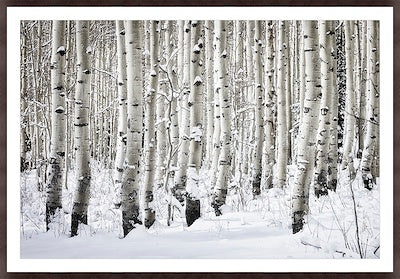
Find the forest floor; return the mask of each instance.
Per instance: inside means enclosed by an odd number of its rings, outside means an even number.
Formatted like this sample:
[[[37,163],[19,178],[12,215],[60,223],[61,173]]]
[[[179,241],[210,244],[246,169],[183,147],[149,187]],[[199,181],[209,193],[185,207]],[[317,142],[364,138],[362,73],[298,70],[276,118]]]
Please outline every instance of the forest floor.
[[[253,200],[249,192],[234,190],[234,182],[221,217],[216,217],[210,205],[210,186],[207,172],[201,172],[200,180],[202,199],[202,217],[190,227],[186,226],[182,218],[177,214],[171,226],[166,226],[166,203],[165,195],[159,194],[156,198],[157,221],[149,230],[145,229],[141,226],[137,227],[125,238],[121,238],[121,211],[115,208],[113,200],[112,171],[93,167],[92,191],[89,208],[89,224],[80,227],[79,235],[73,238],[69,238],[70,215],[73,193],[73,171],[68,178],[68,188],[63,191],[64,211],[58,214],[49,232],[45,232],[45,192],[38,190],[36,173],[32,171],[21,174],[21,231],[20,236],[21,258],[62,259],[114,259],[118,258],[189,259],[209,258],[230,259],[246,259],[291,258],[295,259],[314,258],[360,258],[357,240],[355,216],[352,196],[349,183],[339,183],[337,193],[330,192],[328,196],[317,199],[310,195],[309,214],[303,231],[295,235],[291,234],[290,202],[295,167],[289,166],[289,186],[286,190],[273,189],[265,190],[260,198]],[[358,219],[359,239],[362,255],[366,258],[379,258],[380,232],[379,203],[379,184],[371,191],[364,189],[359,174],[352,184]],[[340,181],[347,180],[341,177]]]

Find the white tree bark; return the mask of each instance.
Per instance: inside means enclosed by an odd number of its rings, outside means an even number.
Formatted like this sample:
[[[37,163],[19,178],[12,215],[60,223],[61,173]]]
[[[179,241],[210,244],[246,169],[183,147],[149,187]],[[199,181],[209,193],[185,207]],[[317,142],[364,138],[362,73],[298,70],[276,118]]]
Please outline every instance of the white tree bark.
[[[305,91],[306,86],[305,81],[305,61],[304,40],[304,36],[300,36],[299,43],[299,74],[300,78],[299,83],[299,99],[300,103],[299,107],[300,115],[299,120],[300,118],[300,123],[302,122],[302,118],[304,109]],[[300,34],[304,33],[303,32],[303,27],[302,21],[299,25],[300,29]]]
[[[147,94],[146,95],[146,113],[145,136],[145,166],[144,189],[144,225],[148,228],[152,226],[155,221],[155,207],[153,202],[154,198],[153,190],[154,190],[156,160],[155,153],[156,144],[155,139],[155,117],[156,101],[158,86],[158,76],[159,72],[158,70],[159,66],[158,61],[159,33],[159,21],[151,21],[150,26],[150,82]]]
[[[168,117],[167,112],[167,108],[166,103],[168,103],[168,98],[170,91],[167,74],[163,71],[159,71],[159,86],[158,93],[156,97],[156,133],[157,137],[156,141],[157,149],[156,147],[157,153],[156,166],[156,173],[155,182],[157,187],[161,187],[163,184],[166,171],[167,142],[166,120]],[[163,21],[160,28],[160,44],[161,48],[159,61],[162,66],[166,65],[167,59],[167,44],[169,44],[169,40],[170,32],[166,27],[166,23],[167,22]]]
[[[295,178],[295,183],[292,196],[292,229],[294,234],[303,229],[304,217],[308,209],[309,190],[315,159],[315,144],[317,129],[319,105],[318,100],[318,96],[320,91],[318,73],[319,56],[318,53],[318,33],[317,31],[318,25],[317,21],[303,21],[304,48],[305,56],[305,71],[306,81],[304,107],[302,121],[300,124],[297,170]]]
[[[254,21],[246,21],[246,73],[247,81],[245,93],[245,101],[249,106],[253,106],[255,102],[254,93],[255,93],[254,86],[254,61],[253,57],[254,35]],[[253,108],[245,111],[245,118],[249,123],[245,128],[244,134],[246,135],[246,139],[242,139],[245,141],[243,152],[244,163],[242,165],[242,172],[245,174],[249,174],[249,168],[252,164],[253,160],[253,145],[250,143],[254,143],[254,138],[255,122],[254,120],[255,116],[255,112]]]
[[[87,224],[87,211],[89,199],[91,175],[90,164],[89,141],[89,106],[90,84],[91,71],[89,59],[91,52],[91,48],[89,45],[89,21],[76,21],[76,39],[77,61],[77,80],[75,96],[75,140],[76,160],[76,185],[74,201],[72,210],[71,229],[71,236],[77,235],[79,223]]]
[[[190,75],[190,93],[189,97],[190,119],[190,143],[189,150],[188,177],[186,203],[186,217],[187,225],[190,226],[194,221],[200,217],[200,201],[197,195],[199,179],[199,171],[201,164],[203,137],[202,100],[204,82],[201,76],[203,61],[201,61],[201,53],[204,52],[204,45],[202,37],[202,21],[192,21],[191,26],[191,38]]]
[[[265,66],[265,89],[264,112],[264,132],[263,161],[263,182],[266,188],[272,188],[272,179],[273,175],[272,170],[274,162],[274,142],[275,144],[274,137],[274,96],[275,92],[274,85],[274,57],[275,55],[273,43],[274,41],[273,33],[274,23],[273,21],[266,21],[266,41]]]
[[[21,62],[22,64],[20,69],[21,81],[21,102],[20,113],[21,111],[20,120],[21,125],[20,142],[20,171],[22,172],[31,167],[31,160],[27,157],[28,152],[29,130],[29,115],[27,107],[27,90],[28,76],[26,46],[26,34],[22,33],[21,36],[21,45],[20,49],[21,57]],[[25,31],[26,25],[22,20],[21,25],[21,29]]]
[[[255,60],[255,69],[254,67],[255,77],[254,83],[255,91],[255,141],[253,163],[253,171],[252,186],[253,198],[261,194],[261,185],[262,163],[263,132],[263,98],[264,92],[262,76],[263,71],[262,56],[262,50],[261,25],[261,21],[255,21],[255,50],[254,54]]]
[[[213,148],[214,121],[214,84],[213,65],[214,57],[213,40],[213,36],[212,21],[205,21],[205,45],[206,49],[205,51],[206,59],[205,63],[206,77],[207,78],[206,82],[207,110],[207,126],[206,149],[206,153],[205,160],[207,167],[211,167]]]
[[[230,126],[231,118],[231,103],[229,91],[229,81],[227,71],[227,63],[228,59],[226,50],[227,46],[226,39],[226,21],[215,21],[216,43],[217,47],[216,52],[218,56],[218,81],[217,89],[219,92],[219,99],[221,114],[221,152],[219,157],[218,172],[213,198],[212,205],[217,216],[222,214],[220,207],[225,203],[229,181],[230,171],[230,167],[232,159],[231,150],[231,124]]]
[[[287,96],[288,60],[288,49],[287,35],[288,29],[285,21],[278,21],[278,46],[279,48],[277,62],[277,69],[278,73],[277,78],[277,164],[276,187],[283,188],[286,184],[286,171],[288,160],[288,141],[289,139],[287,117]]]
[[[377,154],[379,147],[377,143],[379,135],[379,97],[380,93],[379,88],[379,66],[378,53],[379,49],[378,38],[378,32],[377,30],[378,22],[374,21],[367,21],[367,53],[368,57],[367,62],[367,109],[366,114],[367,128],[361,164],[362,176],[365,188],[372,189],[374,185],[375,177],[373,175],[372,170],[374,162],[377,158],[376,154]]]
[[[235,37],[233,47],[233,52],[231,56],[231,62],[234,58],[234,91],[232,95],[233,106],[231,111],[235,117],[234,122],[234,126],[232,127],[233,147],[235,153],[234,160],[234,168],[233,168],[235,179],[241,183],[243,176],[242,169],[243,171],[243,165],[248,162],[243,162],[245,145],[243,138],[246,126],[244,123],[245,113],[242,109],[244,96],[243,95],[245,80],[244,61],[243,57],[244,51],[244,34],[245,34],[243,21],[236,20],[238,21],[234,21],[234,31]]]
[[[327,194],[328,186],[328,154],[331,135],[330,135],[332,119],[332,98],[337,94],[333,83],[334,79],[333,77],[336,73],[334,72],[335,68],[333,63],[334,47],[334,29],[332,21],[320,21],[318,26],[319,36],[319,50],[321,70],[321,105],[319,113],[319,120],[317,138],[316,166],[315,170],[314,185],[315,194],[317,197]]]
[[[357,114],[357,110],[355,97],[354,82],[353,76],[354,74],[354,39],[353,41],[354,21],[344,21],[345,35],[346,64],[346,94],[345,117],[345,128],[344,135],[343,156],[342,167],[345,171],[347,169],[350,177],[353,177],[355,174],[353,163],[353,159],[354,150],[353,150],[355,138],[355,118]]]
[[[46,206],[46,230],[49,230],[49,225],[51,222],[56,210],[62,208],[62,188],[63,182],[62,178],[64,170],[65,144],[65,137],[66,133],[65,126],[65,97],[66,93],[65,80],[65,56],[66,52],[64,35],[65,29],[65,21],[53,21],[52,32],[52,52],[50,68],[51,70],[51,92],[52,96],[51,111],[51,145],[48,170],[47,195]]]
[[[168,58],[167,67],[168,79],[170,83],[169,85],[170,87],[168,101],[169,106],[168,107],[169,123],[167,127],[169,135],[169,155],[171,162],[170,166],[176,170],[178,157],[177,156],[177,151],[179,147],[179,132],[178,109],[178,105],[177,101],[178,95],[178,80],[177,71],[178,65],[176,65],[177,59],[173,54],[176,44],[176,39],[171,39],[172,34],[168,31],[169,35],[170,36],[166,36],[167,54],[167,60]],[[172,30],[173,26],[173,21],[168,21],[166,30]],[[171,170],[171,174],[175,175],[175,170]]]
[[[337,82],[336,74],[337,72],[337,60],[335,38],[336,35],[334,33],[333,38],[327,38],[333,40],[332,45],[333,50],[333,54],[331,53],[333,71],[331,83],[333,86],[333,91],[336,94],[331,94],[331,107],[328,111],[328,114],[330,114],[329,119],[331,119],[330,132],[329,131],[330,136],[328,158],[328,190],[336,191],[337,184],[338,164],[338,106],[339,98]]]
[[[179,66],[176,64],[177,60],[174,51],[177,42],[174,33],[167,31],[169,30],[173,30],[173,21],[166,21],[166,31],[169,35],[165,34],[165,43],[166,65],[161,67],[162,71],[166,73],[166,81],[168,88],[168,96],[165,96],[166,100],[166,133],[167,149],[165,161],[165,166],[166,172],[163,178],[163,187],[167,194],[168,204],[168,212],[167,223],[169,226],[173,216],[173,209],[172,192],[175,174],[178,160],[177,153],[179,149],[179,137],[178,104],[177,100],[180,93],[178,87],[178,77],[177,73]]]
[[[127,66],[126,59],[125,36],[126,31],[124,25],[124,21],[115,21],[116,28],[117,46],[118,68],[118,78],[117,82],[118,86],[118,117],[117,140],[115,163],[115,167],[114,180],[115,184],[116,192],[119,197],[120,194],[120,189],[122,180],[124,159],[125,159],[126,147],[127,119],[127,106],[126,102],[127,96]]]
[[[367,20],[363,20],[361,26],[361,33],[360,31],[361,36],[360,40],[361,48],[360,46],[361,56],[361,75],[360,94],[359,111],[360,109],[359,118],[360,116],[359,129],[359,151],[362,157],[362,152],[364,148],[365,135],[366,131],[366,96],[367,86],[366,88],[367,80],[367,24]]]
[[[186,186],[187,178],[187,172],[189,153],[189,143],[190,125],[189,102],[188,100],[190,92],[189,78],[190,78],[189,68],[190,64],[190,56],[191,50],[190,43],[191,39],[190,26],[190,21],[185,21],[183,26],[181,22],[178,26],[178,28],[182,28],[184,32],[184,45],[183,43],[184,51],[184,55],[183,62],[184,66],[183,73],[183,94],[181,102],[181,120],[179,129],[181,142],[178,154],[178,170],[176,174],[175,173],[174,186],[172,192],[175,198],[182,204],[184,203],[184,198]]]
[[[184,106],[183,102],[184,90],[184,55],[185,49],[184,47],[185,21],[181,20],[178,20],[176,24],[177,31],[178,35],[177,34],[178,39],[177,44],[178,49],[177,60],[177,69],[178,83],[179,93],[177,97],[178,97],[178,107],[180,107]],[[182,109],[178,109],[178,123],[182,123]]]
[[[143,87],[142,78],[142,22],[138,21],[125,21],[126,44],[127,80],[127,136],[126,140],[127,146],[122,181],[121,204],[123,233],[125,237],[133,228],[135,223],[141,224],[139,206],[139,185],[141,170],[140,165],[140,161],[142,150],[143,121],[142,98]]]
[[[214,126],[212,143],[213,141],[213,151],[211,167],[212,173],[212,185],[215,185],[217,177],[219,157],[220,152],[221,148],[221,137],[220,139],[221,129],[220,116],[221,116],[219,96],[220,93],[216,86],[214,86],[213,91],[214,91],[213,98],[213,124]],[[213,56],[213,62],[214,67],[213,76],[213,81],[215,85],[218,85],[219,67],[218,58],[218,54],[216,50],[217,39],[215,37],[215,31],[214,33],[214,38],[213,49],[214,47]]]

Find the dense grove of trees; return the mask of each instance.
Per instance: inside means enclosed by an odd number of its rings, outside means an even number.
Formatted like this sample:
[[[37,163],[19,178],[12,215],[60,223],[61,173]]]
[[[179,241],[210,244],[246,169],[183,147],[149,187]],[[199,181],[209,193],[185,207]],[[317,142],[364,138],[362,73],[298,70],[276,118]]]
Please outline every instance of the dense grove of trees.
[[[199,189],[200,169],[207,169],[213,188],[210,201],[217,216],[223,214],[222,208],[230,191],[250,191],[255,199],[262,199],[264,192],[273,187],[292,189],[292,233],[302,231],[310,193],[319,197],[336,190],[340,177],[351,180],[360,171],[365,188],[372,189],[379,174],[379,24],[374,21],[187,21],[21,21],[21,172],[36,170],[38,188],[47,193],[46,222],[48,228],[56,211],[62,207],[62,190],[69,185],[74,185],[75,193],[71,216],[71,236],[77,235],[79,223],[86,224],[90,200],[91,166],[96,161],[105,169],[112,170],[116,205],[122,212],[122,223],[124,236],[141,223],[150,228],[156,220],[155,193],[164,190],[168,199],[168,225],[173,221],[175,208],[183,208],[188,226],[201,216]],[[293,185],[288,185],[288,165],[298,166]],[[68,182],[66,172],[75,171],[75,180]]]

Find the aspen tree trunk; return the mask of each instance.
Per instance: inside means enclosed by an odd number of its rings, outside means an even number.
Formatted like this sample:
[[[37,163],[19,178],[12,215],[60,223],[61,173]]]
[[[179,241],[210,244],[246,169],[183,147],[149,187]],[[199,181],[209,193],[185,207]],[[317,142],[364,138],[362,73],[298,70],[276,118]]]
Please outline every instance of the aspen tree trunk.
[[[362,154],[362,149],[359,148],[361,143],[362,133],[362,121],[360,117],[362,112],[360,111],[361,107],[362,97],[361,93],[362,77],[362,73],[361,66],[362,68],[361,45],[361,34],[360,36],[361,29],[360,25],[362,21],[354,21],[354,49],[355,55],[354,72],[355,86],[354,84],[355,96],[355,102],[354,106],[356,107],[356,113],[357,117],[355,119],[355,129],[356,139],[358,144],[354,148],[354,153],[357,158],[361,158]]]
[[[118,64],[118,78],[117,82],[118,86],[118,119],[117,142],[116,151],[114,180],[116,184],[117,192],[120,195],[120,185],[122,181],[123,169],[123,165],[125,157],[126,149],[127,117],[127,106],[126,102],[127,96],[127,66],[126,61],[125,38],[125,33],[126,33],[123,21],[116,21],[117,52]]]
[[[207,106],[207,129],[206,148],[206,152],[205,161],[209,169],[211,167],[213,148],[213,143],[214,121],[214,86],[213,63],[214,59],[213,38],[212,21],[205,21],[205,45],[206,49],[205,53],[206,57],[205,66],[207,82],[206,84]]]
[[[255,51],[254,55],[255,59],[255,85],[254,83],[255,91],[255,100],[256,104],[255,111],[255,144],[254,148],[253,171],[253,179],[252,186],[253,198],[261,194],[262,155],[263,137],[263,99],[264,91],[262,79],[262,74],[263,70],[262,65],[262,54],[261,25],[261,21],[255,21]]]
[[[126,139],[127,145],[124,168],[122,179],[121,203],[123,232],[125,237],[134,227],[134,223],[143,224],[140,220],[139,201],[139,184],[141,167],[140,162],[142,150],[143,122],[142,95],[142,22],[138,21],[125,21],[126,39],[125,43],[126,47],[127,79],[127,137]]]
[[[167,75],[164,71],[159,71],[159,86],[158,93],[156,96],[156,131],[157,139],[156,141],[157,149],[156,169],[155,184],[160,188],[163,184],[163,179],[166,173],[165,164],[166,166],[167,144],[166,116],[167,108],[165,104],[168,101],[169,89],[167,85]],[[163,21],[160,28],[160,44],[161,48],[159,61],[161,65],[166,65],[167,59],[166,55],[167,43],[169,44],[169,37],[170,33],[168,29],[165,28],[165,21]]]
[[[278,21],[278,45],[279,49],[278,53],[277,66],[278,73],[277,78],[277,164],[276,187],[283,188],[286,184],[286,171],[288,160],[288,142],[289,136],[287,127],[288,123],[287,114],[287,93],[288,63],[287,35],[288,29],[285,21]]]
[[[169,30],[173,30],[173,21],[168,21],[167,26],[167,31],[170,36],[166,36],[167,54],[168,63],[167,66],[167,71],[170,82],[171,81],[168,99],[169,101],[169,123],[167,127],[170,137],[169,142],[170,146],[169,155],[171,162],[170,166],[171,166],[173,170],[169,170],[173,178],[175,174],[175,170],[177,166],[177,151],[179,147],[179,133],[178,108],[177,97],[178,99],[178,78],[176,70],[178,66],[176,63],[177,61],[176,56],[172,57],[174,48],[176,47],[176,38],[170,38],[174,35]]]
[[[331,38],[333,49],[331,55],[333,71],[332,72],[331,81],[333,88],[331,96],[331,107],[328,111],[330,121],[331,119],[330,132],[330,136],[328,158],[328,181],[327,185],[329,190],[336,191],[337,184],[338,164],[338,104],[339,98],[338,94],[337,79],[336,72],[337,74],[337,60],[335,40],[335,34],[333,38],[328,37],[328,42]]]
[[[318,47],[318,33],[317,31],[318,25],[317,21],[303,21],[304,48],[305,56],[305,71],[306,81],[304,107],[302,121],[300,125],[300,130],[299,137],[297,170],[295,178],[295,183],[292,196],[292,229],[294,234],[302,230],[304,222],[304,216],[308,210],[309,191],[315,159],[315,140],[317,129],[319,105],[317,97],[320,91],[318,76],[318,66],[319,62]]]
[[[26,129],[27,123],[26,116],[27,106],[25,98],[25,89],[26,87],[24,74],[21,74],[21,111],[20,117],[21,121],[20,129],[21,127],[20,138],[20,172],[24,172],[25,170],[29,168],[29,161],[27,158],[27,145],[28,139]]]
[[[380,176],[380,138],[379,127],[376,127],[377,130],[376,133],[377,134],[374,153],[374,159],[373,168],[371,169],[371,173],[374,179],[374,182],[376,182],[375,178]],[[380,58],[380,51],[374,51],[376,52],[376,61],[375,75],[376,81],[374,84],[377,89],[378,94],[378,98],[379,98],[380,78],[379,72]],[[378,46],[378,50],[381,48],[379,48],[380,42],[380,35],[379,37],[380,31],[379,22],[375,22],[376,45]],[[377,103],[377,111],[378,109],[377,115],[379,115],[379,100]],[[378,119],[378,124],[379,122],[379,117]]]
[[[76,161],[76,187],[71,219],[71,236],[77,235],[79,223],[87,224],[87,211],[89,199],[91,175],[90,165],[89,142],[89,130],[88,128],[89,116],[90,77],[91,73],[89,58],[91,53],[89,43],[89,21],[76,21],[76,39],[77,61],[77,80],[75,96],[75,139]]]
[[[53,21],[52,32],[52,48],[51,63],[50,67],[51,71],[51,86],[52,100],[51,107],[52,113],[51,117],[52,121],[51,134],[51,147],[49,160],[47,190],[46,211],[46,230],[49,230],[49,226],[57,209],[62,209],[62,187],[63,183],[62,178],[64,170],[65,144],[65,90],[65,56],[66,50],[64,45],[65,43],[64,35],[65,29],[65,21]]]
[[[293,50],[293,82],[292,107],[293,117],[290,132],[292,140],[292,146],[291,144],[292,151],[291,164],[296,163],[297,161],[297,146],[298,130],[298,126],[300,122],[301,109],[300,108],[300,78],[299,74],[300,66],[300,46],[299,48],[300,40],[300,21],[294,21],[293,26],[293,45],[294,43]]]
[[[285,27],[286,31],[284,37],[284,46],[286,46],[287,52],[287,58],[285,59],[286,63],[285,62],[286,70],[286,82],[285,86],[286,90],[286,103],[285,101],[286,109],[286,121],[287,145],[286,149],[287,159],[286,158],[287,164],[290,164],[292,156],[292,137],[293,133],[288,131],[292,126],[292,109],[291,109],[293,90],[293,73],[292,69],[293,63],[293,47],[288,48],[289,46],[293,46],[291,39],[293,30],[292,21],[286,21]]]
[[[379,68],[378,53],[379,49],[378,38],[378,32],[377,30],[378,22],[374,21],[367,21],[367,53],[368,57],[367,62],[367,109],[366,114],[367,126],[365,142],[362,158],[361,165],[363,182],[366,189],[372,189],[373,187],[375,178],[372,174],[372,170],[374,162],[377,158],[374,156],[378,149],[377,140],[379,133],[379,96],[380,94],[378,85],[379,77]]]
[[[244,34],[243,25],[243,21],[234,21],[234,32],[235,36],[234,45],[234,54],[232,54],[231,59],[232,61],[234,58],[234,83],[235,87],[232,96],[233,105],[232,108],[232,112],[235,117],[234,121],[233,134],[232,136],[234,141],[232,150],[233,149],[235,153],[234,160],[235,164],[235,168],[231,168],[234,172],[233,176],[236,176],[236,180],[241,184],[243,175],[242,173],[244,144],[243,139],[245,126],[243,119],[245,114],[242,110],[243,102],[243,86],[245,77],[245,73],[243,68],[244,64],[243,54],[244,52],[244,42],[243,38]]]
[[[334,90],[333,77],[335,68],[333,64],[332,50],[334,49],[334,29],[332,21],[320,21],[318,26],[319,36],[319,50],[321,70],[321,105],[319,113],[319,120],[317,138],[316,166],[315,170],[314,185],[315,194],[317,197],[327,194],[328,184],[328,154],[331,135],[330,135],[332,119],[332,113],[330,112],[332,108],[332,96],[336,95],[336,91]]]
[[[41,47],[36,47],[36,46],[41,46],[41,34],[42,22],[38,20],[37,24],[37,28],[32,27],[32,31],[31,36],[29,40],[31,45],[30,60],[32,75],[31,84],[33,92],[33,120],[34,124],[33,126],[32,137],[33,165],[36,170],[37,182],[38,182],[37,187],[39,191],[42,191],[43,183],[42,167],[43,159],[43,154],[42,149],[43,144],[42,133],[40,126],[42,122],[42,117],[40,116],[41,92],[39,73],[40,71],[39,66],[41,59]],[[36,43],[35,37],[39,40]]]
[[[156,166],[155,149],[156,145],[155,138],[155,117],[156,101],[158,85],[158,65],[159,29],[159,21],[151,21],[150,26],[150,81],[149,87],[146,96],[146,109],[145,140],[145,170],[144,185],[145,189],[144,196],[144,224],[146,228],[150,228],[155,221],[155,210],[153,202],[154,198],[154,192],[153,194],[154,187]]]
[[[212,185],[215,185],[217,177],[219,157],[220,152],[221,148],[221,140],[220,135],[221,131],[220,114],[221,116],[220,105],[220,100],[219,95],[220,93],[216,86],[214,86],[214,94],[213,98],[214,110],[213,116],[214,116],[213,122],[214,126],[213,133],[213,152],[211,168],[212,172]],[[217,41],[214,35],[214,50],[213,54],[214,66],[213,81],[215,85],[219,84],[218,83],[219,69],[218,58],[218,54],[216,50],[216,45]]]
[[[293,67],[294,75],[293,96],[293,100],[292,111],[296,112],[293,117],[292,127],[290,132],[292,136],[293,142],[291,146],[292,152],[291,164],[295,164],[297,161],[297,153],[298,147],[297,149],[298,128],[300,121],[301,112],[300,103],[300,83],[301,85],[300,76],[300,46],[301,28],[300,21],[294,21],[294,30],[293,34],[294,38],[294,63]]]
[[[359,109],[360,111],[359,118],[360,116],[359,129],[359,157],[362,158],[362,152],[364,148],[365,135],[366,127],[366,96],[367,86],[366,88],[367,80],[367,25],[367,21],[363,20],[361,26],[361,45],[360,49],[361,53],[361,74],[360,95]]]
[[[305,75],[305,61],[304,40],[304,36],[300,36],[299,45],[299,97],[299,102],[300,100],[299,109],[300,115],[299,120],[301,124],[302,121],[303,113],[304,109],[305,91],[306,86]],[[301,21],[299,25],[300,29],[300,32],[298,33],[303,34],[303,25]]]
[[[179,139],[178,110],[177,112],[178,105],[177,100],[179,93],[178,87],[177,64],[176,66],[177,59],[173,52],[176,47],[176,38],[173,32],[169,32],[169,30],[173,30],[174,22],[169,20],[166,24],[166,31],[170,34],[165,36],[166,54],[167,63],[164,70],[167,76],[167,85],[169,88],[169,94],[167,97],[167,112],[166,110],[167,118],[166,126],[167,134],[167,152],[165,162],[166,173],[163,178],[163,185],[164,189],[168,195],[167,197],[168,201],[168,208],[167,225],[170,225],[173,215],[172,193],[173,181],[177,167],[177,162],[178,160],[177,153],[179,149]]]
[[[345,100],[346,83],[345,62],[345,45],[343,21],[338,23],[338,25],[336,28],[336,35],[337,57],[337,86],[339,98],[338,103],[338,151],[339,149],[338,158],[338,162],[342,162],[344,135],[344,129],[345,131],[344,122]]]
[[[35,41],[33,37],[31,41],[32,45],[32,50],[36,49],[37,49],[37,56],[33,57],[35,51],[32,51],[32,65],[33,77],[32,81],[34,89],[34,100],[36,101],[34,105],[34,118],[35,124],[34,129],[35,145],[34,143],[35,157],[35,168],[37,169],[38,181],[39,182],[38,189],[42,189],[41,183],[42,183],[42,174],[41,162],[40,165],[38,163],[43,160],[42,153],[42,148],[43,144],[41,134],[40,124],[42,121],[39,110],[40,110],[39,106],[40,102],[41,92],[39,73],[40,71],[39,67],[39,63],[41,60],[41,47],[35,47],[34,46]],[[37,36],[38,40],[37,45],[41,46],[41,41],[42,37],[41,34],[42,22],[38,20],[37,25]]]
[[[177,60],[177,70],[178,82],[179,94],[177,94],[178,107],[182,107],[184,104],[183,105],[184,87],[184,54],[185,50],[184,47],[185,21],[181,20],[178,20],[176,24],[177,33],[178,33],[177,37],[178,37],[177,45],[178,49]],[[182,123],[182,109],[178,109],[178,123]]]
[[[190,119],[190,144],[189,149],[188,178],[186,202],[186,208],[185,212],[187,224],[189,226],[200,217],[200,201],[198,195],[199,171],[201,164],[203,137],[202,100],[204,82],[201,77],[202,65],[201,56],[201,52],[204,52],[204,47],[201,35],[202,27],[202,23],[199,21],[192,21],[191,26],[191,40],[190,73],[190,93],[189,97]]]
[[[222,214],[220,207],[225,203],[229,181],[231,159],[232,161],[231,152],[231,131],[230,120],[231,122],[230,113],[231,108],[230,106],[231,102],[229,94],[229,81],[227,73],[227,63],[228,59],[226,50],[227,46],[226,37],[226,21],[215,21],[216,43],[216,51],[218,58],[218,81],[217,89],[219,93],[221,116],[220,120],[221,122],[221,152],[219,157],[218,172],[216,183],[213,196],[212,205],[217,216]]]
[[[353,76],[354,72],[354,48],[353,33],[354,21],[344,21],[345,35],[346,64],[346,94],[345,117],[345,128],[344,137],[343,154],[342,169],[348,170],[350,178],[354,176],[355,172],[353,164],[353,149],[355,137],[355,116],[357,115],[357,111],[355,99],[354,82]]]
[[[253,51],[254,33],[252,27],[255,23],[252,21],[246,21],[246,72],[247,82],[246,86],[245,99],[246,103],[250,106],[254,104],[254,70]],[[253,143],[254,129],[253,125],[256,121],[253,121],[255,114],[253,109],[246,110],[245,117],[250,123],[246,128],[244,132],[247,138],[243,139],[246,142],[243,154],[244,162],[242,172],[248,175],[249,169],[253,160],[252,154],[253,150],[251,143]]]
[[[72,144],[72,132],[71,134],[72,128],[73,111],[73,107],[71,103],[66,101],[66,119],[65,117],[66,125],[66,136],[65,155],[66,153],[64,164],[65,164],[64,179],[63,184],[64,188],[68,189],[68,173],[70,169],[71,160],[73,152],[70,152],[74,149],[70,147]],[[72,34],[71,30],[72,26],[72,21],[68,19],[67,24],[66,53],[65,57],[66,63],[66,85],[65,83],[66,91],[66,98],[71,99],[70,92],[67,91],[70,87],[71,74],[73,71],[70,66],[74,56],[70,53],[73,51],[74,42],[72,42]]]
[[[27,100],[27,80],[28,78],[26,48],[27,48],[26,43],[26,36],[22,31],[21,36],[21,49],[20,47],[21,55],[21,63],[22,63],[20,71],[21,79],[21,93],[20,91],[21,97],[21,117],[20,115],[21,122],[20,145],[21,154],[20,155],[20,171],[22,172],[30,167],[30,161],[27,157],[28,147],[27,143],[29,139],[28,134],[28,129],[29,121],[28,117]],[[21,30],[25,30],[25,25],[23,21],[21,23]]]
[[[185,21],[183,26],[181,22],[178,28],[182,28],[184,32],[184,55],[183,62],[184,66],[183,73],[183,94],[181,102],[181,123],[179,129],[180,133],[181,143],[178,154],[178,170],[175,176],[174,182],[174,186],[172,192],[175,198],[182,204],[184,203],[184,198],[186,186],[187,178],[187,172],[189,153],[189,143],[190,125],[189,102],[190,87],[189,82],[190,74],[189,70],[190,62],[190,56],[191,50],[190,43],[191,39],[190,26],[190,21]]]
[[[267,189],[272,188],[272,175],[273,177],[272,169],[274,162],[274,127],[273,123],[274,113],[273,109],[274,107],[274,102],[273,98],[274,94],[274,51],[273,43],[274,39],[273,34],[273,21],[266,21],[266,42],[265,65],[265,92],[264,111],[264,135],[265,139],[263,149],[263,171],[264,177],[263,182]]]

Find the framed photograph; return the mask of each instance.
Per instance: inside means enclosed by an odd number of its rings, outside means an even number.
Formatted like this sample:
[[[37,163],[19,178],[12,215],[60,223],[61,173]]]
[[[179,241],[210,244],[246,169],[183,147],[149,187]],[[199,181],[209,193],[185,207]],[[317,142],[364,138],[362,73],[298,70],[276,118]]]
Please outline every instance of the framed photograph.
[[[128,276],[130,272],[142,276],[198,277],[207,276],[267,277],[284,276],[319,278],[322,273],[332,273],[325,276],[397,278],[398,221],[396,178],[396,94],[398,69],[398,6],[385,1],[374,6],[276,6],[260,2],[253,6],[221,6],[184,6],[179,2],[164,7],[152,2],[147,6],[84,3],[52,6],[38,3],[3,3],[2,16],[2,60],[4,101],[0,125],[8,142],[0,144],[3,158],[1,221],[7,230],[2,232],[4,276],[11,278],[21,272],[73,277]]]

